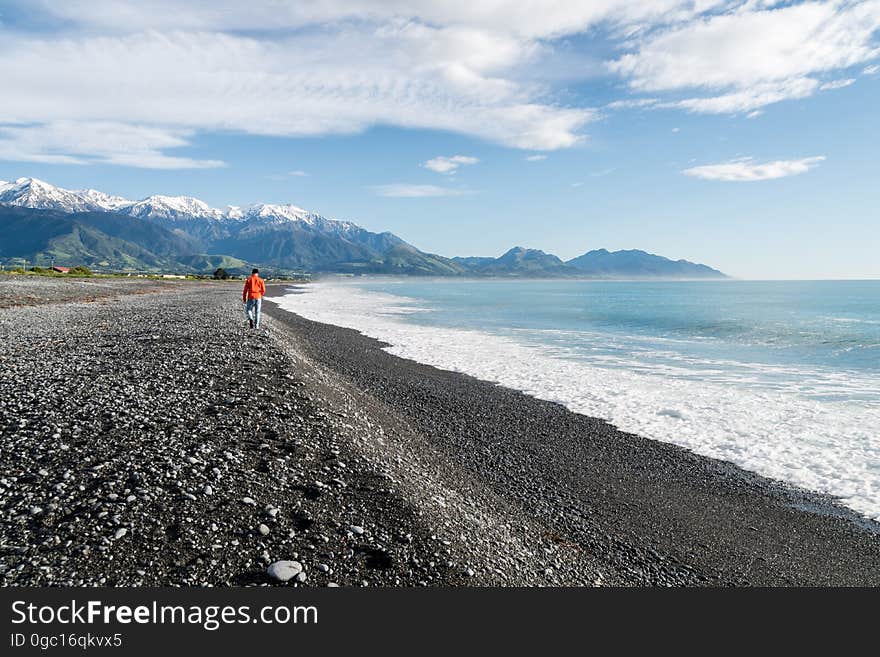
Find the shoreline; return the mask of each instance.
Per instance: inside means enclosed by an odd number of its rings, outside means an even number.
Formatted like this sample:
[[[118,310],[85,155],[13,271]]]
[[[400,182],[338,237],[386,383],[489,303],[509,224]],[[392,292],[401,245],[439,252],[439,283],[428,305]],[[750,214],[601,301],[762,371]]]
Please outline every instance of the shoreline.
[[[856,515],[821,496],[785,486],[672,445],[651,441],[513,390],[389,355],[378,342],[349,329],[312,322],[265,302],[265,330],[247,331],[237,284],[173,284],[174,295],[124,288],[97,303],[73,300],[48,285],[41,304],[0,310],[0,509],[0,586],[232,586],[278,584],[266,575],[269,563],[297,559],[305,574],[286,586],[603,586],[880,585],[880,535],[856,524]]]
[[[580,332],[566,317],[556,326],[551,310],[538,303],[535,319],[511,314],[513,298],[522,304],[515,285],[498,295],[501,316],[472,308],[471,290],[445,286],[349,286],[329,283],[303,296],[304,286],[274,298],[280,307],[314,321],[351,329],[388,344],[387,353],[446,371],[458,372],[544,400],[559,403],[574,413],[606,421],[620,431],[685,448],[699,455],[728,462],[772,480],[820,494],[874,522],[880,522],[876,452],[872,427],[880,426],[880,409],[875,402],[876,377],[853,361],[852,370],[819,363],[828,354],[818,353],[800,365],[783,353],[777,365],[766,359],[769,353],[732,349],[721,340],[707,348],[698,335],[693,341],[590,328]],[[472,291],[478,307],[494,304],[495,293],[479,287]],[[833,333],[824,344],[838,344],[842,338]],[[864,352],[861,362],[870,369],[870,353]],[[526,286],[523,299],[537,292]],[[581,288],[565,289],[568,295]]]
[[[714,572],[705,582],[729,584],[880,584],[880,524],[822,494],[753,473],[728,462],[700,456],[684,448],[618,430],[605,421],[574,413],[558,403],[540,400],[513,389],[391,355],[383,350],[387,344],[346,328],[312,322],[268,302],[268,314],[285,325],[311,358],[402,417],[449,457],[463,463],[489,487],[508,497],[512,489],[525,508],[536,506],[525,493],[530,489],[537,499],[547,488],[527,485],[529,470],[522,457],[543,456],[543,462],[533,461],[538,476],[562,485],[544,511],[561,515],[573,541],[611,549],[623,539],[636,554],[643,547],[661,557],[659,561],[700,564],[703,570]],[[474,456],[477,449],[498,462],[494,468]],[[496,424],[484,416],[489,407],[496,408]],[[825,550],[839,562],[832,568]],[[795,567],[779,569],[789,559]],[[521,429],[532,426],[533,436]],[[782,532],[801,538],[787,539]]]

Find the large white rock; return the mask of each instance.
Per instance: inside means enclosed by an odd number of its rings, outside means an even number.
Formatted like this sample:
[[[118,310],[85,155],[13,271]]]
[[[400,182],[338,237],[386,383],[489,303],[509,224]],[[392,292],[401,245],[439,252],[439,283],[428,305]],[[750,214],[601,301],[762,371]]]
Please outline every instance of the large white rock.
[[[294,561],[283,560],[272,563],[267,569],[267,573],[271,578],[282,582],[286,582],[295,577],[304,570],[300,562]]]

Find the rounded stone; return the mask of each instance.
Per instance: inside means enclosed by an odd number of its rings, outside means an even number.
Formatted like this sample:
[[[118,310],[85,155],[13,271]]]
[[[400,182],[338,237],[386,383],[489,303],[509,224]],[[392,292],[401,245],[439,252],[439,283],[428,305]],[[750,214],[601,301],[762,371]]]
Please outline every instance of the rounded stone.
[[[303,569],[301,564],[297,561],[283,560],[272,563],[267,569],[267,573],[269,577],[277,581],[286,582],[300,574]]]

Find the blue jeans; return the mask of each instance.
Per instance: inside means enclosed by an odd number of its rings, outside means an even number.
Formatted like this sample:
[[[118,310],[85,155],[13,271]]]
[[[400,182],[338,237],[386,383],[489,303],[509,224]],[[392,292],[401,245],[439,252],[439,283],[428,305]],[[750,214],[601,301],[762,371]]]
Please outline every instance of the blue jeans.
[[[259,329],[261,312],[261,303],[262,299],[248,299],[246,303],[246,311],[248,319],[254,322],[254,327]]]

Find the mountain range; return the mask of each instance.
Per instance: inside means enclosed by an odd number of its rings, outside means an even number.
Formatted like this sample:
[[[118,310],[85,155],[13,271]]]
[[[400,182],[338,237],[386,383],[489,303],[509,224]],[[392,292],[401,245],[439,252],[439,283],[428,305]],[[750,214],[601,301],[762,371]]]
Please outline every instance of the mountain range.
[[[540,250],[514,247],[499,257],[445,257],[424,252],[389,232],[374,233],[348,221],[333,220],[293,205],[255,204],[245,207],[214,208],[196,198],[155,195],[135,201],[93,190],[67,190],[33,178],[20,178],[12,182],[0,181],[0,262],[8,264],[32,263],[88,266],[114,270],[210,272],[221,266],[231,273],[243,273],[253,264],[282,271],[470,276],[573,277],[622,278],[639,277],[722,278],[726,275],[705,265],[682,260],[675,261],[638,250],[610,252],[600,248],[566,262]]]

